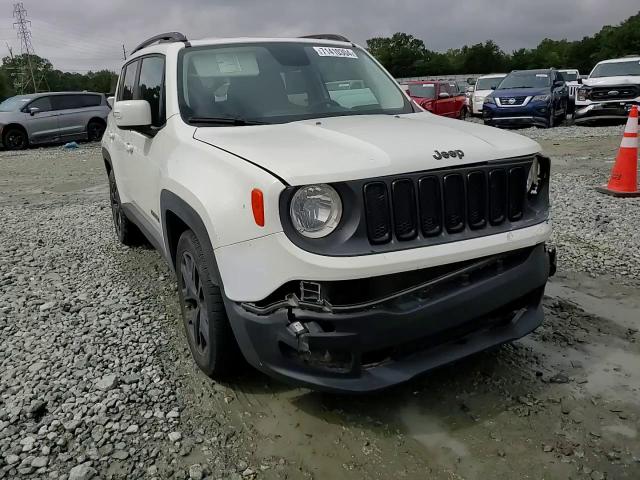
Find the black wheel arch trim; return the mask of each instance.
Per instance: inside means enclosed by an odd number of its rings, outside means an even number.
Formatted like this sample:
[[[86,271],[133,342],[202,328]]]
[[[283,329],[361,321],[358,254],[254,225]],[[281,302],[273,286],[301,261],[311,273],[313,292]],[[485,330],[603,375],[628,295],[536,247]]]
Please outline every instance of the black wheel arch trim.
[[[176,260],[177,240],[172,244],[172,237],[169,233],[167,218],[167,212],[176,216],[191,230],[192,230],[200,242],[208,263],[208,270],[213,273],[216,284],[223,290],[223,286],[220,280],[220,276],[211,240],[209,234],[203,221],[194,208],[183,199],[174,193],[166,189],[161,192],[160,198],[161,222],[162,222],[164,247],[167,260],[171,267],[175,273],[177,258]]]
[[[107,176],[113,169],[113,165],[110,154],[109,154],[108,150],[104,147],[102,147],[102,154],[105,164],[105,168],[107,172]]]

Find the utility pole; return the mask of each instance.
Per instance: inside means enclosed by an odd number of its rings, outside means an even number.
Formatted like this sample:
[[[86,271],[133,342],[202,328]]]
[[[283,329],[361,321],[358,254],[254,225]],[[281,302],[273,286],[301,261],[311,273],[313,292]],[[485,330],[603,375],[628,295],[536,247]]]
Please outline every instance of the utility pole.
[[[21,71],[21,79],[27,78],[26,82],[21,82],[20,89],[23,94],[31,81],[35,94],[38,90],[38,83],[35,78],[35,74],[32,62],[32,58],[35,54],[32,42],[31,30],[30,29],[31,23],[27,18],[27,12],[22,2],[14,3],[13,16],[16,20],[13,25],[18,30],[17,35],[21,43],[21,51],[22,61],[26,56],[26,65],[23,63]]]
[[[122,47],[123,55],[123,60],[125,60],[125,62],[127,58],[126,53],[125,45],[123,43]]]

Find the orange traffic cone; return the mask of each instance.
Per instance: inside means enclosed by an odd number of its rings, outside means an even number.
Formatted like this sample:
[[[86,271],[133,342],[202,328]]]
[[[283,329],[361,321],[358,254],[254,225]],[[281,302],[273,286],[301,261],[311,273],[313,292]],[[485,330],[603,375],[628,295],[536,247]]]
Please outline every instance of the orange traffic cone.
[[[638,107],[634,104],[630,112],[619,151],[607,186],[597,187],[596,190],[602,193],[618,197],[639,197],[637,171],[638,151]]]

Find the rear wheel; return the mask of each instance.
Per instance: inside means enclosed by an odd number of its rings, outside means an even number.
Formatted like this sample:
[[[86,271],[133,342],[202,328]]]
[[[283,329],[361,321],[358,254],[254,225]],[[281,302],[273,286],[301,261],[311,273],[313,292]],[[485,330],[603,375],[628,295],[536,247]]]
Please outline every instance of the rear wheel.
[[[91,120],[88,124],[87,128],[87,132],[88,140],[93,142],[101,140],[105,130],[105,123],[97,120]]]
[[[187,230],[181,236],[178,242],[176,257],[176,273],[178,284],[178,291],[187,341],[193,357],[197,365],[208,377],[225,377],[237,370],[240,358],[239,349],[229,323],[224,304],[221,289],[214,282],[199,240],[191,230]]]
[[[3,136],[3,143],[6,149],[11,150],[18,150],[25,149],[28,145],[28,137],[26,131],[20,128],[14,127],[9,127],[6,131]]]
[[[128,246],[137,246],[142,243],[143,237],[137,226],[128,219],[122,207],[118,190],[113,170],[111,170],[108,177],[109,181],[110,201],[114,226],[117,237],[122,244]]]

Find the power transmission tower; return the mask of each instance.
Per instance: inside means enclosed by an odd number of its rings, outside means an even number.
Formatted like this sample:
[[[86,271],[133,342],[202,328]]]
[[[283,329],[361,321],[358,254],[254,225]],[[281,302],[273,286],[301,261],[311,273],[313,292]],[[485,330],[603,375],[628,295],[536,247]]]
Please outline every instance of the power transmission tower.
[[[14,3],[13,16],[16,20],[13,25],[18,30],[17,34],[21,44],[21,56],[22,61],[21,70],[18,74],[19,84],[16,86],[20,93],[24,93],[31,84],[34,92],[38,92],[39,81],[36,81],[36,73],[32,62],[32,58],[35,54],[32,42],[32,37],[30,28],[31,23],[27,18],[27,12],[22,2]]]

